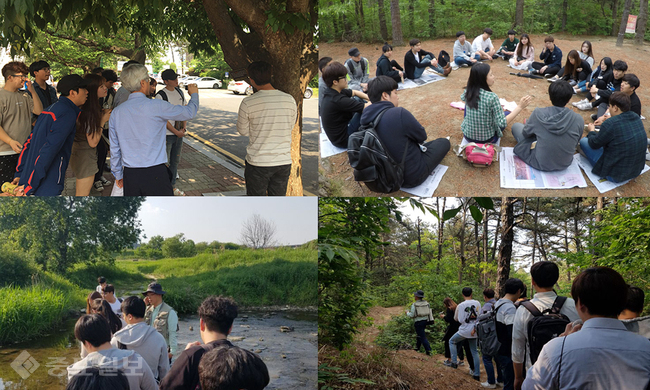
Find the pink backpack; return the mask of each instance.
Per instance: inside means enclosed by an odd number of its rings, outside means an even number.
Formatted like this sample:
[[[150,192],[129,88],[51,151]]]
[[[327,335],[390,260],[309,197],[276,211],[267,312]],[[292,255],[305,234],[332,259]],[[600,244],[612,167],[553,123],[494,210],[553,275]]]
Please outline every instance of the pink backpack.
[[[458,157],[462,155],[470,164],[476,167],[489,167],[493,161],[497,159],[496,152],[500,152],[501,148],[497,145],[491,143],[479,144],[472,142],[462,146],[458,145],[454,149]]]

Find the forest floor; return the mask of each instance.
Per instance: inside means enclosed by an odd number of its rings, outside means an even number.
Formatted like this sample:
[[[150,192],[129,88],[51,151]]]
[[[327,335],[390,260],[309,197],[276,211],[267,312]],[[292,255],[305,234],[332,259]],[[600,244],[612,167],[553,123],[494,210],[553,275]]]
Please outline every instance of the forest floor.
[[[439,196],[599,196],[650,196],[650,173],[643,174],[624,185],[601,195],[583,172],[588,187],[556,190],[506,189],[500,187],[499,163],[495,162],[490,167],[482,169],[474,168],[450,151],[440,163],[449,167],[434,195]],[[411,112],[426,129],[428,140],[449,136],[452,146],[460,143],[462,136],[460,128],[463,118],[463,111],[450,107],[450,102],[459,101],[471,68],[461,68],[452,72],[447,79],[399,92],[399,104]],[[644,107],[650,107],[650,45],[637,46],[630,40],[626,40],[622,47],[615,47],[616,37],[580,36],[554,34],[556,44],[563,52],[563,64],[570,49],[579,49],[584,40],[591,40],[597,64],[605,56],[611,57],[613,61],[621,59],[628,63],[628,72],[636,74],[641,81],[637,93]],[[523,78],[510,75],[514,70],[508,67],[505,61],[498,59],[489,62],[496,77],[496,81],[492,89],[500,98],[517,102],[526,94],[533,96],[533,102],[516,117],[515,122],[523,122],[535,108],[551,106],[547,91],[549,84],[546,80]],[[352,169],[349,164],[346,153],[319,160],[319,196],[378,196],[364,186],[354,181]],[[341,42],[319,44],[319,57],[329,56],[342,63],[349,58],[347,52],[352,47],[357,47],[370,64],[370,75],[375,76],[376,62],[382,53],[380,43],[373,44]],[[422,48],[437,55],[442,48],[451,54],[455,37],[423,41]],[[406,42],[404,46],[394,47],[393,58],[403,65],[403,56],[410,48]],[[542,52],[544,35],[532,35],[531,41],[535,47],[536,57]],[[514,147],[516,143],[508,126],[501,141],[501,146]],[[591,123],[590,115],[597,110],[581,111],[569,104],[568,106],[585,118],[585,123]],[[495,46],[500,45],[504,37],[492,38]],[[584,98],[583,94],[578,94],[570,102],[575,102]],[[399,191],[391,196],[409,196],[409,194]],[[650,117],[650,111],[643,109],[644,116]]]
[[[404,306],[388,307],[372,307],[367,315],[373,318],[373,324],[360,330],[352,346],[355,350],[357,361],[355,367],[344,370],[349,374],[355,374],[378,383],[371,386],[360,385],[345,387],[352,389],[374,389],[378,388],[393,389],[443,390],[474,390],[483,389],[479,382],[473,379],[469,372],[467,363],[456,370],[443,365],[444,355],[436,355],[428,356],[422,352],[411,350],[384,351],[389,355],[382,359],[372,359],[381,348],[374,344],[374,340],[381,333],[379,327],[386,325],[393,317],[404,315]],[[481,371],[481,382],[488,381],[485,372],[482,366]],[[377,367],[379,361],[384,363],[382,367]],[[319,365],[323,360],[319,352]]]

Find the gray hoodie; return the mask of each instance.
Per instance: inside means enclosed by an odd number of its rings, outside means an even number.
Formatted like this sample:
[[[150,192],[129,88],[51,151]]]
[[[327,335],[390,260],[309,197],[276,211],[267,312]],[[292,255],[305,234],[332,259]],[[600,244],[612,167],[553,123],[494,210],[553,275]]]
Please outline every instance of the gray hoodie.
[[[514,153],[526,163],[536,169],[543,171],[556,171],[565,169],[572,163],[576,147],[583,132],[584,120],[580,115],[568,108],[553,106],[535,109],[526,123],[523,130],[523,135],[525,139],[518,143],[514,149]],[[538,141],[533,150],[531,147],[534,141]]]
[[[132,350],[136,352],[144,358],[151,370],[154,377],[161,381],[169,370],[168,348],[164,337],[152,327],[143,322],[128,325],[114,334],[110,344],[119,349],[118,342],[125,345],[127,350]]]
[[[68,375],[68,380],[80,372],[89,367],[96,367],[108,369],[121,369],[128,379],[130,390],[159,390],[151,370],[142,357],[137,352],[112,348],[111,349],[103,350],[90,353],[83,359],[67,367]]]

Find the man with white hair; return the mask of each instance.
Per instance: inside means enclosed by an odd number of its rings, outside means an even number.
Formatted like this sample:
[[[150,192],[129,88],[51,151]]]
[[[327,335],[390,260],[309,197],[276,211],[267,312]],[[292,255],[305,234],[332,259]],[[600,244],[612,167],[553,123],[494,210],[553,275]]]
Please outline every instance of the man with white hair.
[[[195,84],[188,85],[188,92],[192,97],[186,106],[175,105],[161,100],[147,98],[150,80],[147,69],[142,64],[133,64],[123,70],[121,76],[122,85],[130,92],[128,99],[113,110],[109,124],[109,133],[111,156],[111,169],[119,188],[124,188],[124,196],[173,196],[173,188],[171,184],[171,172],[167,166],[166,143],[166,121],[185,121],[194,118],[198,110],[199,102],[198,89]]]

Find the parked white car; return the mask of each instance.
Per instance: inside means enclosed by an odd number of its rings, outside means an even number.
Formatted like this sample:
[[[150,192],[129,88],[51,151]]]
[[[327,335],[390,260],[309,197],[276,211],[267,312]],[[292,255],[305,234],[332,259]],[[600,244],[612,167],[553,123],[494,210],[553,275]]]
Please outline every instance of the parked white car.
[[[232,80],[228,85],[227,90],[231,91],[235,94],[242,94],[251,95],[253,92],[253,87],[248,84],[247,82],[243,81],[236,81]],[[313,90],[309,87],[308,86],[303,97],[306,99],[310,99],[313,95]]]
[[[188,77],[180,78],[179,79],[179,86],[181,87],[185,86],[190,82],[199,79],[199,77],[197,76],[186,76]]]
[[[185,84],[185,88],[187,91],[187,85],[190,84],[197,84],[197,87],[201,89],[202,88],[210,88],[217,89],[221,88],[222,84],[223,83],[219,80],[215,78],[211,77],[203,77],[192,80],[191,80],[184,83]]]

